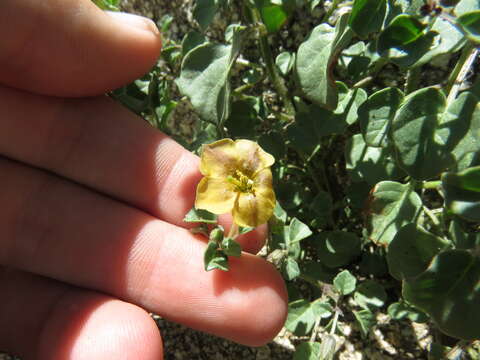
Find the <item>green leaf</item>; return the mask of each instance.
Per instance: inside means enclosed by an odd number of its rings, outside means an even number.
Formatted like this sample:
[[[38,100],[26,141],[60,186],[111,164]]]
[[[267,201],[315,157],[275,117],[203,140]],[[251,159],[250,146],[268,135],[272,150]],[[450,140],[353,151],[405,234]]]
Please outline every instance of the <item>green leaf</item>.
[[[461,49],[461,48],[466,42],[463,34],[451,21],[441,17],[436,17],[427,37],[432,36],[432,45],[429,50],[412,65],[414,67],[428,63],[440,55],[453,53]]]
[[[317,317],[324,318],[330,317],[333,311],[332,307],[327,303],[317,300],[313,302],[310,302],[304,299],[302,299],[290,303],[288,307],[288,314],[285,326],[288,330],[297,335],[301,336],[310,333],[316,321]]]
[[[480,233],[472,233],[468,232],[462,225],[462,221],[458,218],[454,218],[450,224],[449,231],[452,241],[454,244],[456,249],[472,249],[480,245]]]
[[[182,41],[182,55],[184,56],[190,51],[196,47],[202,44],[207,42],[207,40],[204,35],[195,31],[189,31],[185,36]]]
[[[331,120],[340,122],[340,121],[344,122],[348,125],[355,123],[358,119],[358,108],[366,101],[368,96],[365,90],[359,88],[349,89],[345,84],[341,82],[337,82],[339,99],[337,107],[333,113],[335,118]],[[317,127],[317,132],[321,137],[329,133],[326,131],[321,127]]]
[[[480,10],[476,11],[468,12],[464,14],[457,18],[457,22],[465,32],[467,37],[472,41],[480,45]]]
[[[367,280],[358,286],[354,294],[354,299],[357,304],[361,307],[367,310],[371,310],[375,308],[382,307],[387,299],[387,295],[383,287],[383,286],[372,280]]]
[[[367,211],[368,211],[367,226],[371,240],[380,245],[388,245],[394,237],[399,229],[405,225],[416,221],[422,207],[422,201],[418,195],[409,185],[405,185],[395,182],[385,181],[376,185],[371,195]]]
[[[398,180],[406,176],[404,171],[397,166],[392,153],[389,148],[380,148],[367,146],[361,134],[357,134],[349,139],[345,147],[346,168],[352,180],[356,182],[365,181],[372,185],[377,183],[382,180]]]
[[[445,193],[445,201],[447,209],[452,213],[461,217],[469,221],[480,222],[480,166],[476,167],[470,168],[458,173],[445,173],[442,177],[442,186]]]
[[[448,126],[446,130],[452,133],[449,148],[453,148],[452,153],[456,159],[456,170],[461,171],[473,166],[480,165],[480,143],[479,139],[480,129],[480,104],[477,97],[473,94],[469,92],[462,92],[447,110],[442,119],[448,124],[452,120],[455,125],[450,131]]]
[[[471,340],[480,338],[480,293],[480,259],[471,252],[464,250],[451,250],[443,252],[436,256],[430,266],[425,272],[414,278],[404,282],[403,295],[406,300],[429,314],[441,331],[453,337],[467,340]]]
[[[325,265],[332,268],[340,267],[349,263],[360,254],[360,239],[353,233],[342,231],[321,232],[317,240],[317,255],[321,262]]]
[[[284,264],[284,268],[285,278],[290,281],[294,279],[299,276],[301,272],[297,262],[292,258],[288,257],[285,262]]]
[[[287,75],[291,70],[295,62],[295,56],[288,52],[282,52],[277,56],[275,61],[276,65],[279,69],[282,75]]]
[[[345,84],[338,82],[338,101],[336,111],[330,111],[313,104],[303,108],[296,114],[296,121],[287,128],[288,137],[293,147],[302,151],[309,156],[316,150],[322,137],[328,136],[334,134],[343,134],[348,126],[354,123],[357,119],[357,109],[367,98],[366,92],[362,89],[348,89]]]
[[[455,7],[454,11],[457,16],[460,16],[466,13],[478,10],[480,10],[480,0],[460,0],[456,6]]]
[[[294,354],[293,355],[293,360],[322,360],[324,359],[320,357],[321,348],[321,344],[317,342],[302,342],[296,349]]]
[[[211,24],[220,5],[220,0],[196,0],[194,9],[193,10],[193,17],[199,24],[202,30],[205,31],[207,27]]]
[[[360,273],[367,276],[372,275],[375,277],[381,277],[385,276],[388,272],[388,268],[383,250],[382,248],[376,248],[373,253],[367,252],[362,252],[362,257],[359,266]]]
[[[230,110],[230,86],[229,81],[230,71],[240,50],[240,34],[238,34],[232,44],[227,46],[223,45],[209,43],[205,43],[194,48],[183,59],[180,76],[176,81],[181,93],[189,97],[194,108],[203,119],[215,123],[221,123],[229,116]]]
[[[434,256],[444,249],[448,248],[449,243],[445,240],[430,233],[416,224],[412,223],[406,225],[399,230],[388,246],[387,259],[391,275],[399,280],[414,277],[426,270]]]
[[[379,31],[382,27],[387,7],[387,0],[354,0],[353,6],[351,14],[349,18],[349,25],[358,36],[363,39],[367,38],[369,34]]]
[[[302,268],[302,275],[311,279],[314,281],[319,281],[327,283],[332,283],[336,273],[333,269],[331,269],[316,261],[311,260],[309,261],[304,261]]]
[[[209,241],[206,249],[204,255],[204,263],[205,271],[209,271],[217,269],[224,271],[229,271],[228,264],[228,259],[226,255],[222,251],[218,249],[218,244],[214,241]]]
[[[280,132],[273,131],[268,133],[263,133],[258,140],[259,145],[267,152],[271,154],[278,160],[283,158],[286,151],[285,142],[280,139],[284,138]]]
[[[237,242],[231,238],[227,237],[225,237],[221,243],[221,247],[224,252],[227,256],[231,256],[240,257],[242,250],[241,245]]]
[[[392,125],[392,135],[396,148],[400,166],[410,175],[417,180],[426,180],[437,176],[455,162],[452,151],[467,131],[465,124],[469,121],[461,118],[463,107],[458,108],[457,102],[462,101],[462,97],[458,99],[446,110],[446,98],[440,90],[433,88],[423,88],[407,96],[404,102],[398,111]]]
[[[418,61],[431,49],[434,44],[435,33],[431,31],[427,33],[423,32],[426,26],[419,21],[416,17],[411,15],[401,14],[393,19],[391,23],[383,30],[378,39],[377,50],[382,57],[386,57],[399,66],[404,67],[412,67]]]
[[[373,94],[359,107],[358,112],[359,121],[365,141],[369,146],[378,147],[387,147],[391,124],[400,105],[404,97],[403,92],[396,88],[385,88]]]
[[[93,4],[94,3],[100,8],[103,10],[114,11],[119,11],[119,0],[93,0]]]
[[[243,227],[239,226],[239,235],[242,235],[250,232],[254,230],[256,228],[252,227]]]
[[[268,32],[272,33],[278,31],[285,23],[289,15],[287,7],[277,5],[273,3],[269,0],[257,0],[257,6],[261,14],[262,20],[266,27]]]
[[[216,224],[217,222],[217,215],[211,213],[206,210],[192,208],[186,215],[184,219],[182,220],[185,222],[194,223],[198,222],[203,223]]]
[[[302,91],[305,95],[307,99],[319,106],[334,110],[337,106],[338,96],[331,70],[335,63],[340,52],[348,43],[352,36],[351,32],[347,28],[347,16],[343,16],[339,21],[335,29],[326,24],[322,24],[314,28],[307,40],[300,45],[297,55],[296,68],[297,77]]]
[[[364,310],[357,311],[353,311],[356,321],[359,326],[361,334],[363,339],[367,338],[368,334],[370,330],[375,324],[376,322],[374,314],[369,310],[363,309]]]
[[[285,211],[281,206],[278,201],[277,201],[274,208],[273,216],[270,218],[269,223],[269,227],[272,233],[277,234],[282,234],[283,236],[284,230],[284,226],[286,222],[287,218],[287,215]]]
[[[229,135],[233,138],[254,138],[255,134],[255,126],[258,125],[256,106],[256,99],[251,97],[247,97],[243,99],[234,101],[231,106],[231,112],[228,118],[225,122],[225,126],[227,127]]]
[[[289,244],[292,244],[300,241],[312,235],[312,232],[307,225],[306,225],[296,218],[293,218],[290,223],[289,228]]]
[[[344,270],[335,277],[333,281],[334,286],[337,291],[342,295],[347,295],[351,293],[355,290],[356,284],[356,279],[348,270]]]
[[[421,323],[425,323],[428,319],[428,315],[421,311],[411,306],[404,302],[395,302],[390,305],[387,310],[389,316],[393,319],[397,320],[401,320],[407,318],[414,322]]]

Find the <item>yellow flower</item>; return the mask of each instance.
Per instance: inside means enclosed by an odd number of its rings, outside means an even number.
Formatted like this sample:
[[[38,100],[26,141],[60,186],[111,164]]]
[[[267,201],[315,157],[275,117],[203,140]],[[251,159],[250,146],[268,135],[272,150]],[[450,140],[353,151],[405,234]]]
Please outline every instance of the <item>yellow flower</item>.
[[[272,175],[270,169],[275,160],[273,156],[265,152],[257,143],[247,140],[239,140],[223,139],[203,146],[201,156],[200,171],[204,175],[197,187],[195,206],[198,209],[203,209],[216,214],[232,213],[234,221],[237,225],[245,227],[255,227],[267,222],[272,215],[276,200],[272,185]]]

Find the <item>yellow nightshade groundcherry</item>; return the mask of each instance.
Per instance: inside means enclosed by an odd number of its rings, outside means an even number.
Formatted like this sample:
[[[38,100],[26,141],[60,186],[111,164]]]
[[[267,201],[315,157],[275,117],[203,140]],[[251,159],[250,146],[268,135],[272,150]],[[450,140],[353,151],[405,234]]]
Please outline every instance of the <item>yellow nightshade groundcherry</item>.
[[[272,187],[272,174],[270,168],[274,163],[274,157],[266,152],[255,142],[248,140],[239,140],[223,139],[202,147],[200,170],[204,176],[198,184],[195,203],[196,209],[203,209],[216,214],[231,213],[235,224],[244,227],[256,227],[267,222],[272,216],[276,201],[275,194]]]

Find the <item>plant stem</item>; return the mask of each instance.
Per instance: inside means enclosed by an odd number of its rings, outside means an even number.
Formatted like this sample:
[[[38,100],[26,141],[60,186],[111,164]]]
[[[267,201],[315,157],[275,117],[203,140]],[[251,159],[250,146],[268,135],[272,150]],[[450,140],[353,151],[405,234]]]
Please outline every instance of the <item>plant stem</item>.
[[[448,93],[447,106],[451,104],[455,100],[462,85],[470,69],[478,56],[479,50],[470,43],[463,49],[463,50],[461,55],[445,87],[445,92]]]
[[[427,181],[422,184],[422,188],[425,189],[437,189],[441,187],[442,183],[441,181]]]
[[[406,95],[416,90],[420,81],[420,76],[421,72],[420,71],[421,67],[416,67],[408,71],[405,86],[405,93]]]
[[[231,228],[230,226],[229,232],[227,236],[229,238],[234,239],[238,236],[239,232],[238,224],[232,223]]]
[[[366,85],[368,84],[374,79],[373,76],[368,76],[355,83],[352,87],[352,89],[361,88]]]
[[[334,335],[334,334],[336,330],[339,314],[339,311],[335,311],[334,317],[331,329],[330,330],[330,335]]]
[[[444,230],[441,228],[441,224],[437,217],[436,216],[428,207],[424,206],[423,205],[423,210],[425,213],[430,219],[434,225],[438,229],[442,231]]]
[[[268,36],[266,28],[262,20],[259,12],[255,5],[248,3],[254,22],[259,24],[259,44],[262,57],[265,63],[268,76],[273,85],[282,99],[287,115],[293,116],[295,113],[295,109],[293,103],[289,97],[288,90],[279,74],[275,64],[271,50],[268,41]]]
[[[323,24],[324,23],[328,22],[329,19],[337,8],[339,4],[342,0],[333,0],[331,6],[326,13],[322,19]]]
[[[317,316],[313,329],[309,342],[314,342],[316,339],[318,334],[319,326],[321,318],[320,316]]]

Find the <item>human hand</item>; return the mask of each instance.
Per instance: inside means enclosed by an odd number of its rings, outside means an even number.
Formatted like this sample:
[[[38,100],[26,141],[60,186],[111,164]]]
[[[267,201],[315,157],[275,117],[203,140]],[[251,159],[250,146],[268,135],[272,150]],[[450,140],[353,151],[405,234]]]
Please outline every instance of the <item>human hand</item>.
[[[205,241],[189,232],[181,220],[194,201],[195,187],[201,176],[198,171],[198,158],[120,106],[101,94],[136,78],[153,66],[160,50],[160,37],[153,23],[138,17],[103,13],[88,0],[1,0],[0,5],[0,130],[0,294],[0,349],[32,359],[160,359],[163,353],[160,335],[155,324],[144,309],[158,313],[168,319],[254,347],[269,340],[280,330],[286,315],[286,293],[283,281],[273,267],[262,259],[246,253],[230,260],[230,272],[205,272],[203,268]],[[238,238],[247,252],[254,253],[263,245],[264,228]]]

